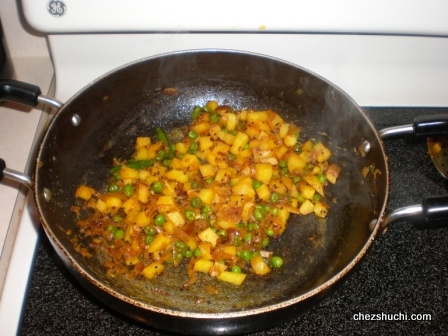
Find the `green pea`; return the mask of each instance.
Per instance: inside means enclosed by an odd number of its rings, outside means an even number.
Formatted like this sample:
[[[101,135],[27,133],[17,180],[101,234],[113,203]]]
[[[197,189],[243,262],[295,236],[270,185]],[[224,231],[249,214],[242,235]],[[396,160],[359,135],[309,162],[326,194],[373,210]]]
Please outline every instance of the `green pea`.
[[[200,187],[200,183],[197,181],[192,181],[191,184],[191,188],[194,189],[198,189]]]
[[[293,183],[296,184],[302,180],[303,179],[299,176],[295,176],[293,179]]]
[[[243,146],[242,150],[244,150],[249,149],[250,145],[249,147],[249,143],[247,143]]]
[[[122,222],[123,220],[124,219],[120,216],[114,216],[113,219],[115,222]]]
[[[196,196],[191,199],[190,204],[193,208],[198,208],[202,207],[202,200],[197,196]]]
[[[240,258],[245,261],[249,261],[252,257],[252,253],[251,252],[247,250],[242,250],[240,254]]]
[[[124,230],[120,229],[116,229],[113,233],[114,240],[115,239],[123,240],[121,239],[123,239],[125,234]]]
[[[179,262],[180,261],[184,258],[184,254],[182,253],[176,253],[176,258]]]
[[[253,213],[254,218],[258,221],[262,221],[265,217],[265,215],[263,211],[258,209],[255,209]]]
[[[316,193],[315,193],[313,197],[313,200],[315,201],[319,201],[323,198],[322,197],[320,194]]]
[[[109,187],[109,192],[118,192],[120,190],[119,186],[115,183],[112,183]]]
[[[191,143],[190,143],[188,151],[189,153],[193,154],[197,152],[198,148],[199,147],[197,142],[193,142]]]
[[[155,159],[158,161],[161,161],[165,159],[166,155],[166,154],[164,150],[160,150],[156,155]]]
[[[277,216],[279,212],[279,209],[276,207],[272,209],[272,214],[273,216]]]
[[[207,215],[211,213],[211,206],[209,205],[204,205],[202,208],[202,213]]]
[[[247,233],[243,236],[243,240],[246,242],[248,242],[252,239],[252,235],[249,231],[249,233]]]
[[[255,230],[259,229],[259,225],[256,223],[250,223],[248,226],[248,230],[251,231],[255,229]]]
[[[168,159],[164,159],[166,160],[163,160],[163,164],[165,167],[169,167],[172,161],[173,160]]]
[[[265,232],[267,236],[272,237],[274,234],[274,230],[271,228],[267,228]]]
[[[164,215],[162,214],[158,214],[154,219],[154,221],[155,225],[160,226],[158,227],[163,226],[166,221],[166,219]]]
[[[223,229],[222,229],[218,231],[217,234],[219,237],[224,238],[227,236],[227,231]]]
[[[135,190],[133,185],[126,185],[123,187],[123,191],[126,197],[130,197],[134,194]]]
[[[197,139],[198,137],[198,133],[194,130],[190,130],[187,134],[188,138],[189,138],[193,140]]]
[[[192,121],[196,120],[196,118],[200,115],[203,110],[201,107],[197,106],[195,106],[193,110],[191,115],[191,119]]]
[[[237,135],[238,131],[234,129],[234,130],[229,131],[229,133],[235,136]]]
[[[273,258],[272,256],[269,262],[270,264],[273,268],[280,268],[283,264],[284,262],[282,258],[278,256],[273,256]]]
[[[278,202],[280,198],[280,194],[279,193],[274,191],[270,196],[270,201],[274,203]]]
[[[254,189],[258,189],[263,184],[262,182],[257,180],[253,180],[252,185]]]
[[[187,220],[194,220],[196,216],[195,211],[193,210],[185,210],[184,214]]]
[[[231,272],[236,273],[240,273],[242,272],[241,267],[240,267],[236,265],[234,265],[233,267],[232,265]]]
[[[226,155],[226,159],[233,162],[234,161],[238,158],[237,157],[235,154],[229,153]]]
[[[279,165],[282,169],[283,168],[287,166],[287,162],[285,160],[281,160],[279,163]]]
[[[212,114],[210,118],[212,119],[210,120],[214,123],[217,123],[219,120],[219,115],[217,114]]]
[[[180,240],[179,240],[177,241],[176,241],[175,245],[178,251],[183,252],[181,253],[185,253],[187,251],[188,247],[186,243]]]
[[[202,253],[201,254],[201,250],[199,248],[195,248],[194,252],[193,250],[193,255],[196,257],[200,257]]]
[[[194,251],[188,250],[184,253],[184,257],[186,258],[190,258],[193,256],[193,252]]]
[[[237,225],[238,228],[242,228],[246,227],[247,224],[243,222],[239,222]]]
[[[323,184],[326,180],[326,176],[323,174],[318,174],[317,177],[318,181]]]
[[[287,177],[291,175],[290,174],[287,167],[283,167],[285,168],[281,168],[281,171],[282,175]]]
[[[154,239],[154,235],[147,235],[145,238],[145,244],[147,245],[151,244]]]
[[[210,177],[211,178],[208,178],[204,181],[208,184],[212,183],[214,179]]]
[[[117,229],[117,227],[113,225],[109,225],[106,230],[109,232],[111,232],[113,234]]]
[[[116,171],[113,173],[113,177],[115,181],[119,181],[121,178],[120,171]]]
[[[268,246],[270,241],[271,240],[267,237],[265,237],[262,242],[262,247],[264,248]]]
[[[158,193],[162,192],[163,188],[163,186],[161,182],[159,181],[157,181],[152,184],[151,189],[153,192]]]
[[[156,230],[155,229],[150,227],[151,226],[145,226],[143,230],[145,234],[150,235],[154,235],[156,234]]]

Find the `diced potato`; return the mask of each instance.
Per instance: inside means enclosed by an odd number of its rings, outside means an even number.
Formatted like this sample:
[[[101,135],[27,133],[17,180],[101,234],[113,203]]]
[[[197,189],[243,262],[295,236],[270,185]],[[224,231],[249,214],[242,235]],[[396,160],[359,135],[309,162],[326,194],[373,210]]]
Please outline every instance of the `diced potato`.
[[[311,151],[311,156],[315,158],[317,162],[321,163],[328,160],[329,159],[331,155],[331,151],[327,148],[324,146],[322,142],[318,142],[313,148]]]
[[[318,201],[316,201],[314,207],[314,212],[317,217],[323,218],[327,216],[329,210],[327,205],[325,203]]]
[[[150,193],[148,188],[146,184],[140,183],[139,182],[136,189],[138,201],[143,203],[147,203],[149,198]]]
[[[137,179],[139,178],[139,174],[138,170],[133,169],[128,167],[124,167],[119,171],[120,175],[120,178],[123,179]]]
[[[213,142],[209,136],[202,136],[198,138],[199,148],[200,151],[204,151],[213,147]]]
[[[299,155],[295,153],[291,153],[288,157],[287,162],[287,167],[290,173],[291,172],[292,173],[296,171],[300,171],[304,169],[306,165],[306,161],[303,160]]]
[[[128,265],[128,266],[137,264],[140,260],[139,260],[138,256],[135,255],[135,256],[127,258],[125,261],[125,264]]]
[[[215,173],[216,169],[214,165],[210,164],[203,164],[199,166],[199,170],[202,176],[205,178],[211,177],[215,175]]]
[[[330,183],[335,184],[337,179],[339,175],[341,170],[338,166],[334,164],[330,164],[326,170],[325,177],[326,175],[326,178]]]
[[[171,170],[166,172],[165,175],[168,179],[174,180],[180,183],[184,183],[188,182],[189,179],[187,174],[183,171],[179,169],[173,169]]]
[[[313,198],[315,193],[315,189],[309,185],[304,181],[300,181],[299,184],[299,189],[302,196],[307,199],[311,199]]]
[[[198,196],[204,204],[210,205],[214,199],[215,193],[212,189],[202,188],[204,189],[200,189]]]
[[[207,122],[201,122],[203,123],[198,123],[193,126],[192,129],[196,131],[198,134],[202,134],[207,133],[210,128],[210,124]]]
[[[108,209],[107,204],[103,201],[100,199],[98,199],[95,206],[96,210],[102,213],[106,213]]]
[[[255,190],[259,198],[265,201],[268,201],[270,197],[271,193],[267,185],[266,184],[262,184],[260,187]]]
[[[249,137],[247,134],[240,132],[238,132],[230,149],[230,153],[236,155],[243,150],[243,148],[249,141]]]
[[[156,262],[152,262],[151,264],[144,268],[142,272],[143,276],[144,276],[149,279],[152,279],[159,275],[163,273],[165,269],[165,267],[162,263],[155,261]]]
[[[246,200],[247,199],[253,199],[255,195],[255,191],[253,188],[252,183],[252,179],[249,177],[243,177],[237,184],[232,187],[232,192],[236,195],[244,196]]]
[[[160,233],[156,235],[154,239],[151,243],[147,248],[147,252],[150,253],[158,252],[159,251],[163,251],[166,247],[171,241],[171,239],[163,234],[161,233]]]
[[[227,282],[236,285],[241,285],[244,281],[246,277],[246,274],[242,273],[236,273],[228,271],[223,271],[225,272],[221,272],[221,274],[217,276],[217,279],[221,281]]]
[[[113,196],[107,196],[107,198],[105,201],[106,205],[110,212],[116,212],[121,206],[123,202],[122,201],[120,198]]]
[[[237,251],[236,246],[225,246],[223,249],[224,252],[232,256],[236,256],[237,255]]]
[[[144,147],[137,149],[137,151],[134,157],[135,160],[147,160],[148,158],[148,148]]]
[[[170,211],[165,214],[167,218],[177,226],[181,226],[185,225],[185,220],[180,212],[176,210],[177,211]]]
[[[296,145],[297,143],[297,135],[295,134],[289,134],[285,136],[283,140],[286,147],[292,147]]]
[[[171,205],[175,206],[175,204],[176,204],[173,196],[161,196],[157,199],[156,204],[157,205]]]
[[[137,150],[141,148],[148,148],[151,144],[151,138],[149,137],[137,137],[136,142],[136,148]]]
[[[270,181],[273,173],[273,168],[271,164],[267,163],[258,163],[256,164],[255,165],[255,173],[254,178],[257,180],[262,182],[268,185]]]
[[[149,225],[151,221],[151,217],[148,216],[146,212],[147,211],[141,211],[137,217],[136,217],[135,221],[138,226],[144,227]]]
[[[302,215],[306,215],[314,212],[314,205],[310,200],[306,199],[301,205],[299,208],[300,212]]]
[[[141,209],[140,208],[137,197],[136,195],[135,195],[131,197],[124,202],[123,202],[121,206],[126,214],[128,214],[132,211],[136,211]]]
[[[316,175],[307,175],[302,178],[321,195],[324,196],[324,192],[322,183],[319,181]]]
[[[279,133],[278,133],[280,137],[281,138],[283,139],[288,133],[290,125],[289,123],[285,123],[280,126]]]
[[[187,154],[189,153],[185,154],[181,161],[181,166],[184,170],[187,169],[189,170],[187,171],[198,171],[201,164],[197,156],[192,154]]]
[[[76,197],[80,198],[86,201],[88,201],[91,199],[95,192],[96,191],[92,188],[84,185],[81,185],[76,189],[75,196]]]
[[[204,259],[201,258],[196,261],[193,268],[196,271],[204,273],[208,273],[214,264],[213,261]]]
[[[250,259],[250,263],[255,273],[256,274],[260,276],[264,275],[270,272],[271,270],[267,263],[264,260],[261,256],[257,256]]]
[[[210,227],[204,230],[199,233],[198,234],[199,239],[204,242],[210,242],[214,248],[216,245],[216,243],[219,238],[219,237]]]

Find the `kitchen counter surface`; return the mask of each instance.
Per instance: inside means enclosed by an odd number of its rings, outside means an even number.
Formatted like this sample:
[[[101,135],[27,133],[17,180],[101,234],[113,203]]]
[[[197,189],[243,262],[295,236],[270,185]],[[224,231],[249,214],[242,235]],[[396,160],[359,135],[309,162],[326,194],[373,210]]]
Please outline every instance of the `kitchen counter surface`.
[[[267,330],[255,332],[251,336],[315,334],[319,335],[348,334],[352,335],[387,334],[392,330],[397,334],[416,334],[437,335],[448,334],[448,229],[418,230],[406,222],[400,222],[392,225],[387,232],[376,239],[366,256],[354,271],[333,294],[316,306],[289,322]],[[156,330],[122,316],[106,306],[83,289],[66,270],[55,254],[45,235],[41,233],[20,335],[48,335],[53,334],[78,335],[167,335],[164,331]],[[420,203],[423,196],[444,194],[447,190],[447,182],[438,174],[426,152],[425,142],[410,140],[394,139],[386,141],[386,148],[389,156],[391,172],[391,194],[389,208],[394,209],[402,206]],[[378,128],[410,123],[416,115],[438,112],[448,113],[448,109],[421,109],[365,108]],[[432,321],[358,321],[359,314],[406,314],[410,320],[411,314],[430,314]]]

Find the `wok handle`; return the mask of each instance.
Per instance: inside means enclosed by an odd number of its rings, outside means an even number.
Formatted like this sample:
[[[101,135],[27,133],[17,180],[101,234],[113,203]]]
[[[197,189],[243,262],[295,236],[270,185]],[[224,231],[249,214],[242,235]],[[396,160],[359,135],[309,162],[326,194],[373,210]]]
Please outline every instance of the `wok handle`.
[[[412,222],[415,227],[422,229],[436,228],[443,227],[448,227],[448,195],[444,195],[442,196],[433,196],[424,198],[421,204],[399,208],[388,214],[383,223],[383,228],[385,228],[391,223],[400,220],[408,220]]]
[[[18,182],[25,185],[27,187],[32,190],[33,188],[33,182],[31,178],[27,175],[18,171],[13,170],[6,167],[6,164],[4,160],[0,158],[0,181],[2,181],[4,177],[5,178]]]
[[[415,118],[413,126],[415,134],[419,137],[442,136],[448,136],[448,114],[441,114],[437,115],[429,115],[419,116]]]
[[[420,138],[424,138],[438,136],[448,136],[448,114],[437,114],[435,115],[429,115],[419,116],[414,119],[413,124],[404,125],[391,127],[383,129],[378,132],[379,136],[383,139],[394,137],[397,137],[413,135]]]
[[[39,97],[41,94],[40,88],[34,85],[22,82],[15,80],[0,80],[0,101],[11,101],[26,105],[33,107],[39,103]]]

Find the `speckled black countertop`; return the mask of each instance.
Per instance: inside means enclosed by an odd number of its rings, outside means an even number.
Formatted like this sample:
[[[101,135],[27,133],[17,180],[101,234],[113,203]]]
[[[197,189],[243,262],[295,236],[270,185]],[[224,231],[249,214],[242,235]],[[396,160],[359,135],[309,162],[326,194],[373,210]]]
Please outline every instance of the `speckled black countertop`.
[[[338,290],[312,309],[289,322],[270,329],[250,334],[256,336],[314,334],[319,335],[342,334],[358,335],[375,334],[414,334],[437,335],[448,334],[448,229],[418,230],[406,222],[399,222],[392,225],[386,233],[377,238],[366,256],[351,275],[342,284]],[[77,283],[60,262],[42,231],[31,279],[20,335],[168,335],[162,331],[140,324],[117,313],[92,296]],[[421,141],[406,139],[386,140],[386,149],[389,157],[391,173],[391,192],[389,208],[393,209],[403,206],[420,203],[423,196],[445,194],[448,189],[448,183],[438,174],[426,152],[426,144]],[[411,123],[415,116],[439,112],[448,113],[448,109],[364,108],[378,129],[391,126]],[[358,321],[359,314],[402,314],[410,318],[412,314],[430,314],[432,321]]]

